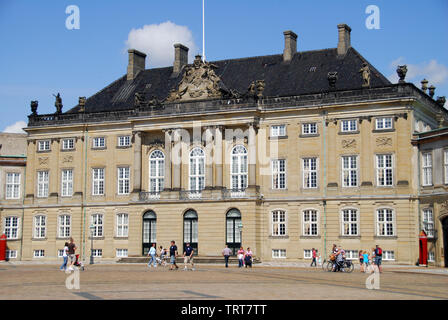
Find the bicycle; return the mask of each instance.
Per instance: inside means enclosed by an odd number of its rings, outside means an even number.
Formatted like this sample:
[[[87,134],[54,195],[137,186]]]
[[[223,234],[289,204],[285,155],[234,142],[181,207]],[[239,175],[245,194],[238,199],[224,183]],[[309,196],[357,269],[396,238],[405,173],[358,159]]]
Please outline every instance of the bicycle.
[[[349,260],[343,260],[340,266],[338,271],[350,273],[354,271],[354,264]],[[327,260],[329,261],[324,260],[322,267],[324,271],[331,272],[334,270],[334,265],[335,263],[331,260]]]

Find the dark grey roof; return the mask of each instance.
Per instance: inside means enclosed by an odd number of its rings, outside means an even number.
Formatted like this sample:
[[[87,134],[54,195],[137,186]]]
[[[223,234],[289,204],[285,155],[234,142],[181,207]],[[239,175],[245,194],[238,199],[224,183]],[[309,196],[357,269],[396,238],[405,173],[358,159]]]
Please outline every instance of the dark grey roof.
[[[354,48],[350,48],[345,56],[338,57],[336,48],[311,51],[297,52],[290,62],[284,63],[282,54],[246,58],[223,60],[210,62],[219,67],[215,72],[228,89],[235,90],[242,94],[246,92],[251,82],[258,80],[265,80],[264,96],[271,97],[277,97],[294,96],[304,94],[317,93],[330,90],[327,78],[328,72],[338,72],[338,79],[336,85],[336,90],[358,89],[362,87],[363,80],[359,70],[364,62],[368,63],[371,71],[371,87],[378,87],[390,85],[391,83],[358,53]],[[182,77],[182,73],[173,77],[173,67],[148,69],[140,72],[134,80],[127,80],[125,75],[94,95],[87,99],[85,107],[86,112],[99,112],[132,109],[134,105],[134,92],[144,92],[147,99],[154,96],[161,101],[167,97],[171,89],[176,88]],[[73,112],[78,111],[78,106],[68,111]]]

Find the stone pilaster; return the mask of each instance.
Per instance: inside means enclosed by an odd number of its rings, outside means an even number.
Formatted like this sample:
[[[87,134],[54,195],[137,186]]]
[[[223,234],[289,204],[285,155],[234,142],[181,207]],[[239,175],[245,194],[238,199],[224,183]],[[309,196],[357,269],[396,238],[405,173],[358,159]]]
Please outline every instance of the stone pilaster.
[[[165,172],[164,185],[164,189],[171,189],[172,187],[172,160],[171,162],[172,156],[172,132],[174,132],[170,129],[165,129],[167,130],[163,130],[163,131],[165,135]]]
[[[249,124],[248,149],[249,156],[248,160],[249,168],[248,186],[255,186],[256,184],[256,157],[257,153],[256,142],[256,137],[257,123],[253,122]]]
[[[216,126],[215,129],[214,153],[214,157],[213,157],[215,169],[215,173],[214,186],[217,187],[223,187],[223,163],[222,159],[223,153],[223,139],[222,141],[224,127],[222,126]]]
[[[142,161],[142,135],[141,131],[137,131],[133,133],[134,135],[134,163],[133,188],[133,192],[138,194],[141,190],[141,183]]]

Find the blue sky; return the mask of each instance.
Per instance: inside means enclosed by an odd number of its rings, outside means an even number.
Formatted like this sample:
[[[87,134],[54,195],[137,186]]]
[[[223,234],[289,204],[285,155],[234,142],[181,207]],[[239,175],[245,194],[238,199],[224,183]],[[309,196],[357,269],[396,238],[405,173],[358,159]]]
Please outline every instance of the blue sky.
[[[191,55],[198,53],[202,50],[202,0],[196,0],[95,1],[73,0],[69,1],[57,0],[0,0],[0,38],[2,42],[0,53],[0,131],[20,121],[27,121],[31,100],[39,100],[39,114],[55,112],[53,93],[61,92],[65,111],[76,105],[79,96],[90,96],[126,73],[128,40],[142,48],[154,48],[155,55],[149,52],[147,67],[171,65],[172,48],[168,49],[164,59],[163,45],[158,44],[159,39],[152,37],[159,31],[162,38],[178,37],[190,41]],[[337,23],[347,23],[352,29],[351,40],[353,46],[368,60],[387,77],[394,75],[396,64],[407,64],[409,70],[407,80],[417,83],[425,77],[437,87],[436,96],[448,95],[448,44],[447,40],[448,22],[448,0],[421,1],[407,0],[346,0],[342,1],[326,0],[304,1],[295,0],[267,1],[263,0],[227,1],[206,0],[206,56],[209,61],[233,58],[283,53],[283,31],[292,30],[298,34],[298,51],[337,47]],[[70,30],[66,29],[66,8],[70,5],[77,5],[80,11],[80,30]],[[380,10],[380,29],[367,29],[365,22],[368,16],[365,12],[368,5],[376,5]],[[141,29],[140,40],[131,41],[130,31]],[[142,29],[146,25],[154,25],[152,29]],[[152,35],[145,34],[145,30],[153,30]]]

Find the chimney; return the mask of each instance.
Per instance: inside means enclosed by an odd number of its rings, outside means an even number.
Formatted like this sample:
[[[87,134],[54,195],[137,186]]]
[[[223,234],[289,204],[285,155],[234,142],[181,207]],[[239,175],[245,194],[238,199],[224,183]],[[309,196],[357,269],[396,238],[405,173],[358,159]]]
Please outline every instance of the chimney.
[[[294,55],[297,51],[297,34],[290,30],[283,32],[285,41],[285,47],[283,53],[283,61],[286,62],[291,61]]]
[[[338,41],[337,52],[339,56],[345,55],[350,47],[351,47],[351,42],[350,37],[351,29],[348,25],[344,24],[338,24]]]
[[[137,74],[141,71],[145,70],[145,62],[146,54],[143,53],[134,49],[130,49],[129,51],[128,49],[129,59],[127,71],[127,80],[132,80],[136,78]]]
[[[188,54],[189,48],[181,44],[177,43],[178,44],[174,44],[175,52],[175,58],[173,68],[173,73],[178,73],[181,71],[182,67],[188,64]]]

